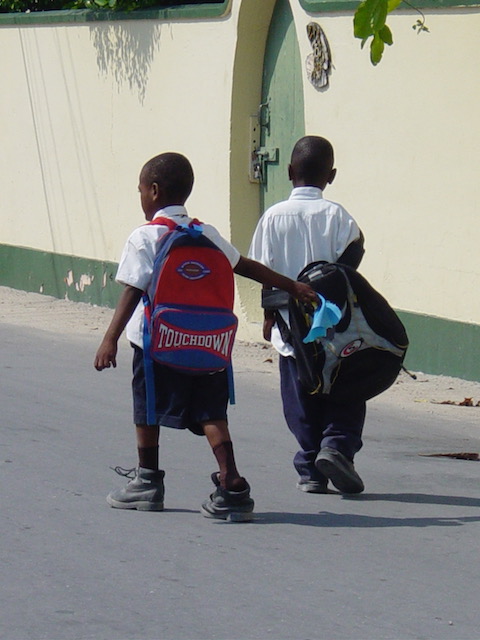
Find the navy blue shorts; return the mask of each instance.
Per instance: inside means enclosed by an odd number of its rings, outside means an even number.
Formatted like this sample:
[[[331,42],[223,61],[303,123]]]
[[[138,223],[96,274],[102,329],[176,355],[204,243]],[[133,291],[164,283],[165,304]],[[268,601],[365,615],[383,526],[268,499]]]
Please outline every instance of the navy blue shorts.
[[[212,420],[227,420],[227,408],[229,397],[227,370],[212,374],[194,376],[180,373],[169,367],[154,363],[156,398],[156,414],[157,424],[178,429],[188,429],[198,435],[204,435],[202,423]],[[145,379],[143,359],[143,350],[132,344],[134,351],[132,389],[133,393],[134,423],[140,425],[147,424]]]

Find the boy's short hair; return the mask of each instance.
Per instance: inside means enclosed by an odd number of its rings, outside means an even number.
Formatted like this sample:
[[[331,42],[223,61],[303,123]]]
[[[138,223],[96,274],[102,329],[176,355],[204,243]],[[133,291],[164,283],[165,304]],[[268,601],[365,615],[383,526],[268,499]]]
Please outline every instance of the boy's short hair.
[[[291,157],[291,165],[295,172],[296,178],[301,178],[308,184],[310,181],[313,185],[319,176],[327,180],[334,166],[334,152],[333,147],[327,139],[319,136],[305,136],[298,140],[293,149]]]
[[[192,191],[194,179],[194,175],[192,167],[188,159],[181,154],[173,152],[167,152],[156,156],[148,161],[144,166],[141,173],[141,180],[149,186],[156,182],[165,192],[168,198],[172,200],[178,200],[178,203],[184,203]]]

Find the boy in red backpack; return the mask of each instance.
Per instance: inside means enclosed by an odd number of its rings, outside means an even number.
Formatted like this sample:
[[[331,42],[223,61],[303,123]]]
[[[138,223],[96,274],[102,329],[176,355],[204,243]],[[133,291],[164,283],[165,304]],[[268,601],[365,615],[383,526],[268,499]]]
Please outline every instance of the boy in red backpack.
[[[151,280],[158,239],[168,232],[168,227],[162,224],[144,224],[133,231],[126,243],[119,265],[116,279],[125,286],[112,319],[95,357],[94,366],[99,371],[116,365],[117,343],[124,329],[134,350],[132,387],[138,455],[138,468],[132,471],[133,477],[125,487],[112,491],[107,497],[107,502],[115,508],[161,511],[164,505],[164,471],[159,469],[159,425],[182,429],[187,428],[197,434],[206,436],[218,463],[219,471],[212,474],[215,490],[202,506],[202,514],[209,518],[251,520],[254,503],[250,496],[250,486],[237,470],[227,419],[227,406],[229,395],[227,371],[193,376],[179,372],[165,365],[154,363],[154,376],[156,392],[156,424],[148,424],[146,410],[146,391],[143,355],[143,307],[141,299]],[[194,178],[191,165],[185,157],[177,153],[163,153],[146,163],[140,174],[139,189],[142,209],[148,222],[158,217],[169,218],[181,226],[191,222],[184,205],[192,190]],[[283,289],[302,301],[316,300],[316,295],[309,286],[280,275],[259,263],[244,257],[210,225],[204,225],[203,232],[227,257],[235,273],[255,280],[267,286]]]

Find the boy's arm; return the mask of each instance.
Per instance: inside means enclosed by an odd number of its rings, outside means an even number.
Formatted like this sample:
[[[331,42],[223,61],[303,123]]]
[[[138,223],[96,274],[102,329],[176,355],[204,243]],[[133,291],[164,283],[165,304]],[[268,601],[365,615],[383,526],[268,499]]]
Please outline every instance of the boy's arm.
[[[356,269],[358,268],[365,252],[364,245],[364,237],[362,232],[360,230],[360,236],[355,240],[349,244],[341,256],[337,260],[338,263],[344,264],[353,268]]]
[[[258,262],[242,256],[233,271],[239,275],[249,278],[261,283],[267,288],[277,288],[285,291],[295,298],[303,302],[315,301],[318,299],[316,293],[309,285],[293,280],[274,271],[262,264]]]
[[[125,327],[142,297],[142,291],[130,285],[126,285],[122,293],[118,303],[113,317],[102,341],[97,351],[94,362],[94,366],[99,372],[111,366],[116,367],[117,343]]]

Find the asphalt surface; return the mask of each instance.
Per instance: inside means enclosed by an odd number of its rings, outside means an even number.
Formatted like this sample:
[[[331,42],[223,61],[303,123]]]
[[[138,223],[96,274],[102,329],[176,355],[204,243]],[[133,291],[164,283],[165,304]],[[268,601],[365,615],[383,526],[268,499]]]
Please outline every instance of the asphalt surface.
[[[254,523],[225,523],[202,518],[198,507],[212,489],[209,477],[215,466],[206,441],[187,432],[162,430],[161,463],[166,472],[166,510],[158,514],[111,509],[105,502],[106,493],[123,481],[109,467],[136,465],[134,433],[131,424],[129,347],[122,347],[118,369],[98,373],[91,367],[99,336],[73,336],[0,324],[1,356],[0,364],[1,592],[0,638],[8,640],[248,640],[272,638],[279,640],[479,639],[480,633],[478,590],[480,537],[480,462],[418,456],[423,451],[479,451],[477,414],[464,422],[457,412],[430,413],[417,404],[405,409],[380,398],[370,402],[363,449],[355,462],[367,488],[360,497],[305,494],[297,490],[291,460],[296,447],[282,420],[276,374],[242,369],[236,371],[237,403],[229,413],[239,469],[249,479],[257,506]]]

